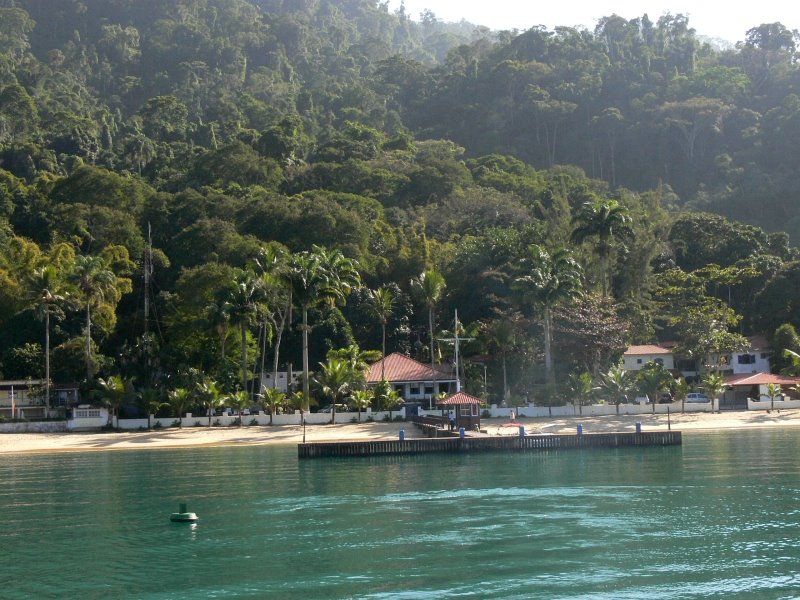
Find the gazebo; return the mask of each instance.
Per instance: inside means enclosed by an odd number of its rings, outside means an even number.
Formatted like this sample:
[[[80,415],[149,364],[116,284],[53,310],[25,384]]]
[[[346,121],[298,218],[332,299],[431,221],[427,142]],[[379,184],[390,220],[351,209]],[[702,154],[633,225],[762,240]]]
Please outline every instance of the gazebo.
[[[480,410],[481,400],[464,392],[459,392],[436,403],[446,410],[453,410],[455,413],[456,428],[464,427],[467,430],[472,430],[480,427]]]

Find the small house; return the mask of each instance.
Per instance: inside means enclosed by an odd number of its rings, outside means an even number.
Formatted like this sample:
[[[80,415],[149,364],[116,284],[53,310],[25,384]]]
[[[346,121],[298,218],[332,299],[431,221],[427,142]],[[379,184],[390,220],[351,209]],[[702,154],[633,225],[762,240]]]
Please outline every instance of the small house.
[[[459,392],[436,403],[448,412],[453,411],[455,419],[455,425],[457,429],[462,427],[466,430],[480,429],[480,414],[481,400],[464,392]]]
[[[375,385],[385,378],[406,402],[416,402],[424,405],[428,409],[432,408],[439,393],[448,393],[455,389],[456,379],[451,365],[434,365],[433,370],[430,366],[398,353],[393,353],[370,366],[366,375],[366,384]]]

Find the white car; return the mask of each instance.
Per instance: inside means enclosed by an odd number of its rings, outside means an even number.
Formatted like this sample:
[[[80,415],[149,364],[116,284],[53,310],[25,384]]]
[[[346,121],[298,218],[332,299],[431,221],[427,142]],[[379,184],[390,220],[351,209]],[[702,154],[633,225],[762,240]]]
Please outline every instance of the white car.
[[[686,397],[686,403],[706,403],[710,402],[710,398],[706,394],[702,393],[692,392],[694,393],[689,393]]]

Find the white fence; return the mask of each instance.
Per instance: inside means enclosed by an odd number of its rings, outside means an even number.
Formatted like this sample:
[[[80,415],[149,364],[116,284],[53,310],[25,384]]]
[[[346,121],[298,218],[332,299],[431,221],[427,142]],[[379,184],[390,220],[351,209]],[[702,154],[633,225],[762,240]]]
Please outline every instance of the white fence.
[[[510,418],[512,410],[517,417],[541,418],[546,417],[570,417],[579,415],[588,416],[594,416],[617,415],[617,408],[614,404],[591,405],[579,407],[577,405],[567,404],[569,405],[548,407],[531,405],[523,405],[516,407],[499,407],[493,404],[488,410],[491,418]],[[653,404],[620,404],[618,414],[623,415],[653,414]],[[655,404],[655,414],[663,414],[681,412],[682,408],[680,401],[667,404]],[[683,410],[687,412],[709,412],[711,408],[710,403],[685,403]]]
[[[332,413],[306,413],[301,417],[299,410],[291,414],[273,415],[272,420],[273,425],[300,425],[303,416],[307,425],[326,424],[331,422]],[[139,419],[123,419],[115,420],[116,427],[125,430],[147,429],[149,421],[145,418]],[[208,416],[188,413],[183,417],[182,427],[203,426],[208,426],[209,422]],[[260,412],[254,415],[242,415],[242,425],[270,425],[270,415]],[[239,417],[234,414],[211,416],[211,426],[233,426]],[[367,422],[370,418],[374,421],[385,421],[389,416],[389,411],[373,412],[369,410],[361,412],[360,422]],[[338,424],[358,422],[359,416],[357,412],[336,412],[335,419]],[[179,420],[175,417],[159,418],[151,417],[150,426],[164,428],[171,427]],[[404,409],[397,411],[392,411],[391,418],[404,417]]]
[[[748,405],[748,410],[770,410],[773,408],[776,410],[800,408],[800,399],[779,400],[775,400],[773,405],[769,397],[762,395],[759,401],[748,397],[747,403]]]

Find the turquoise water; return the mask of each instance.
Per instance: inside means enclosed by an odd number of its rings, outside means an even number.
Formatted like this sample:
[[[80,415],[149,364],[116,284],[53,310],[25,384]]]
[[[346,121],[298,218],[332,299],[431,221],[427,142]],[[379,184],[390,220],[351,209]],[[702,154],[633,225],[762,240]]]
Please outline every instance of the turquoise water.
[[[789,430],[684,434],[683,447],[540,453],[297,461],[295,447],[256,447],[0,456],[0,509],[2,516],[0,598],[120,598],[153,599],[220,598],[360,598],[383,599],[489,598],[800,598],[800,432]],[[168,518],[182,500],[201,517],[196,525],[170,523]]]

